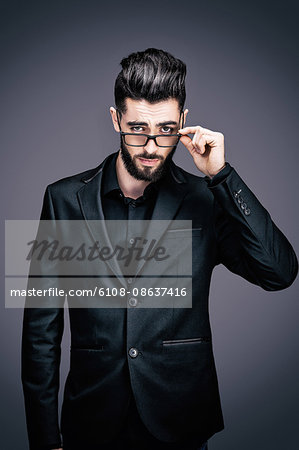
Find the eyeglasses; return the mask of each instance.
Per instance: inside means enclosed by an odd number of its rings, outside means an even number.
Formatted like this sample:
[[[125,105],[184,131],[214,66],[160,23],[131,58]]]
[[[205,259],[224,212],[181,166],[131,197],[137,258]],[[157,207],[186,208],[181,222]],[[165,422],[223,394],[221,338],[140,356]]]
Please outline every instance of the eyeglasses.
[[[158,147],[173,147],[177,145],[179,141],[181,134],[177,133],[178,134],[158,135],[137,134],[135,133],[127,133],[120,131],[120,133],[123,138],[126,145],[134,147],[141,147],[146,146],[149,140],[153,139]]]
[[[117,110],[118,124],[120,129],[120,133],[126,145],[134,147],[142,147],[146,146],[149,140],[153,139],[155,143],[158,147],[168,148],[171,147],[175,147],[178,143],[182,135],[180,133],[163,135],[160,134],[156,135],[151,135],[139,133],[128,133],[121,130],[119,118],[119,113]],[[182,110],[180,113],[180,119],[181,117]]]

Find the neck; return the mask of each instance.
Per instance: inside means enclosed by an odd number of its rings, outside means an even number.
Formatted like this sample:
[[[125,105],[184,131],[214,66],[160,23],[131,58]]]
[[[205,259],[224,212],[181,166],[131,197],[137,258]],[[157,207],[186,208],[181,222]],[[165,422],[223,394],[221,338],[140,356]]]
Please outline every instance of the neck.
[[[146,186],[150,184],[150,181],[137,180],[129,174],[123,163],[120,153],[119,152],[116,162],[116,172],[120,188],[125,196],[131,198],[136,199],[142,195]]]

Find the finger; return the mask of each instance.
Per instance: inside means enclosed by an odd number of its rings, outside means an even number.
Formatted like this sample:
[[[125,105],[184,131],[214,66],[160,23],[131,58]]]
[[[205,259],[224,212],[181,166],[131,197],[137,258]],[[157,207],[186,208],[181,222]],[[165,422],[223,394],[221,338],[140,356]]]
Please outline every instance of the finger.
[[[199,126],[193,126],[189,127],[185,127],[178,130],[179,133],[185,135],[190,133],[193,134],[197,131],[198,127]]]
[[[201,133],[199,129],[197,129],[192,140],[192,143],[195,149],[196,149],[200,152],[198,153],[203,153],[203,150],[201,138]]]
[[[194,147],[198,149],[201,154],[204,154],[206,147],[205,149],[206,140],[203,134],[200,130],[197,130],[192,140]]]
[[[191,138],[188,136],[183,136],[179,139],[191,154],[191,156],[194,152],[199,153],[199,149],[197,149],[194,145]]]
[[[199,150],[200,154],[204,154],[206,150],[205,144],[206,142],[204,138],[202,137],[196,142],[195,146],[196,144],[196,146]]]

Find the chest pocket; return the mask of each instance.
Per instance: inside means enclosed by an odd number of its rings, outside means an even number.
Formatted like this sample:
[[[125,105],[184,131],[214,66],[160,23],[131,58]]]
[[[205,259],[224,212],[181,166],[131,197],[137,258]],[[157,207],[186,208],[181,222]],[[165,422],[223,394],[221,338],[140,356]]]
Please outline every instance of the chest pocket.
[[[191,228],[171,229],[167,230],[167,231],[164,236],[167,239],[171,238],[174,239],[178,239],[191,238],[199,236],[202,236],[203,232],[203,227],[194,227],[196,228]]]

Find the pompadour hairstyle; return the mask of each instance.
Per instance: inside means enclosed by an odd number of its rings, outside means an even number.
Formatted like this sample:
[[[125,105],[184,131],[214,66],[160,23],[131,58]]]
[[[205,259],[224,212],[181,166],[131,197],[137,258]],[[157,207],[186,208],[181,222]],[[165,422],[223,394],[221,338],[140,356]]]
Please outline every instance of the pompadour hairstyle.
[[[165,51],[154,48],[149,48],[144,51],[133,53],[127,57],[122,59],[121,63],[122,69],[116,78],[114,90],[116,108],[122,113],[126,112],[125,98],[130,98],[134,100],[144,99],[151,103],[172,98],[178,99],[180,111],[184,106],[186,96],[185,87],[186,67],[185,63]]]

